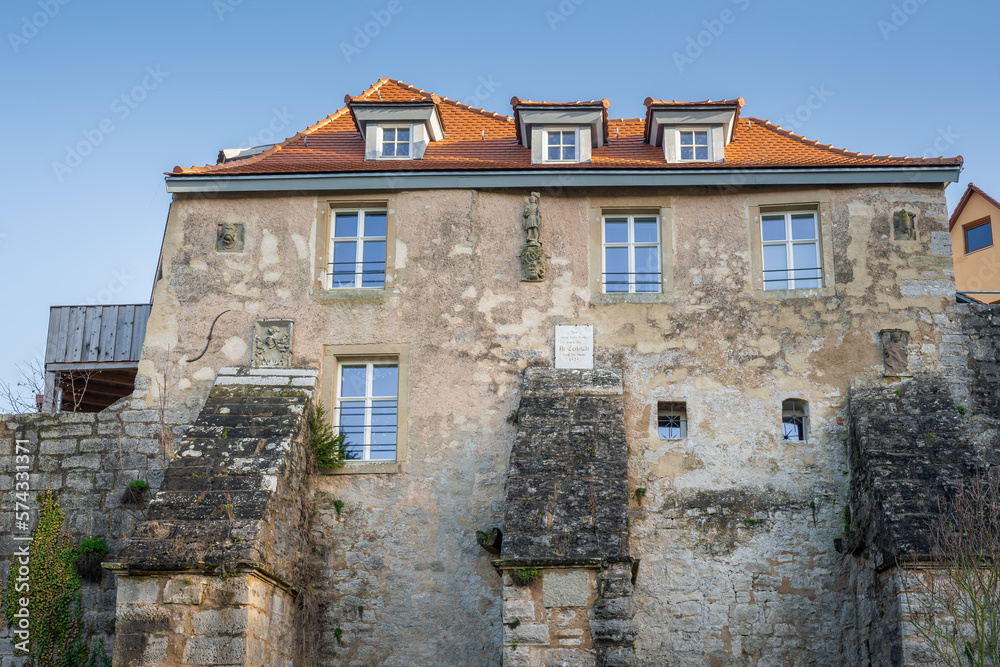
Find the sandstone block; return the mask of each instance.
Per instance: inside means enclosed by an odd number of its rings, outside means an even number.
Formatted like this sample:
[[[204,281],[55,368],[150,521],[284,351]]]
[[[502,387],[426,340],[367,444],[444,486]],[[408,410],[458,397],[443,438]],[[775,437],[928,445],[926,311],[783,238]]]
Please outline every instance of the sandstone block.
[[[164,603],[171,604],[201,605],[203,593],[203,588],[202,584],[179,578],[174,578],[167,583],[164,594]]]
[[[578,607],[586,606],[590,595],[590,574],[587,570],[566,572],[551,572],[546,574],[542,580],[543,592],[543,603],[545,607],[571,606]]]
[[[510,643],[516,643],[519,645],[549,645],[551,641],[550,637],[549,628],[546,624],[540,623],[522,623],[516,627],[508,629],[506,632],[505,642]]]

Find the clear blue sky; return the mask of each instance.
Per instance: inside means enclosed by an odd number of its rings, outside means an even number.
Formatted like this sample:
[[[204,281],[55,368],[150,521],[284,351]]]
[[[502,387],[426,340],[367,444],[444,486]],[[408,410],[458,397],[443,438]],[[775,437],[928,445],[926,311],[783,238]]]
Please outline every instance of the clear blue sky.
[[[947,190],[952,207],[969,180],[1000,196],[1000,142],[994,120],[1000,104],[996,34],[1000,10],[996,3],[933,0],[809,2],[738,0],[651,3],[625,0],[515,0],[503,3],[403,0],[363,0],[353,3],[249,0],[178,0],[170,3],[115,0],[6,0],[0,7],[0,124],[5,158],[0,161],[0,273],[7,324],[0,348],[0,378],[14,380],[14,364],[44,351],[49,305],[146,302],[149,298],[168,206],[162,175],[174,166],[213,163],[219,148],[269,142],[272,127],[282,139],[340,108],[345,94],[358,94],[381,76],[397,78],[442,95],[508,114],[511,96],[560,101],[608,97],[613,117],[640,117],[645,97],[692,100],[745,97],[744,114],[771,120],[808,137],[852,150],[900,155],[964,155],[966,164],[961,183]]]

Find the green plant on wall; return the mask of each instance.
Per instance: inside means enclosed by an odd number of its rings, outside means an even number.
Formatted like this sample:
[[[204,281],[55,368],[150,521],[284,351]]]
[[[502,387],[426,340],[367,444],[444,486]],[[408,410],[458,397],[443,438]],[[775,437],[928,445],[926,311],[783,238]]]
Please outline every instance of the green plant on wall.
[[[64,515],[52,490],[40,493],[37,525],[33,531],[26,577],[15,559],[9,572],[2,607],[3,616],[10,629],[20,629],[21,599],[27,600],[29,640],[23,645],[28,651],[28,665],[34,667],[65,666],[92,667],[110,667],[111,663],[100,640],[92,648],[88,647],[88,634],[84,629],[80,590],[81,582],[73,563],[81,551],[62,530]],[[19,641],[15,632],[14,641]],[[19,651],[15,655],[25,655]]]
[[[332,426],[328,420],[326,411],[322,404],[317,403],[309,418],[309,447],[315,455],[316,464],[321,468],[329,470],[343,467],[345,459],[344,434],[334,434]]]

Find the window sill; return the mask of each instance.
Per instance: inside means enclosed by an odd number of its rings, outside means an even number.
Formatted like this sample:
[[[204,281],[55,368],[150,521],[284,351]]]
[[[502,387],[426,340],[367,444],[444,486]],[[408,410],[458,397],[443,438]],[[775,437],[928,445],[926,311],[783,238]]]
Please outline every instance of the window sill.
[[[777,300],[802,299],[812,299],[836,296],[836,291],[833,285],[820,288],[811,288],[787,290],[769,290],[753,289],[753,296],[756,298]]]
[[[314,289],[309,291],[309,298],[314,301],[323,302],[380,302],[397,297],[402,293],[396,288],[346,288],[342,289]]]
[[[991,245],[984,246],[971,251],[965,252],[965,256],[971,255],[982,251],[990,249],[994,247],[994,244],[989,244]]]
[[[371,474],[393,474],[402,472],[402,466],[400,462],[396,461],[346,461],[343,467],[332,470],[321,470],[321,474],[334,475]]]
[[[672,294],[658,293],[623,293],[595,293],[591,295],[591,303],[608,305],[612,304],[629,303],[660,303],[673,302],[674,298]]]

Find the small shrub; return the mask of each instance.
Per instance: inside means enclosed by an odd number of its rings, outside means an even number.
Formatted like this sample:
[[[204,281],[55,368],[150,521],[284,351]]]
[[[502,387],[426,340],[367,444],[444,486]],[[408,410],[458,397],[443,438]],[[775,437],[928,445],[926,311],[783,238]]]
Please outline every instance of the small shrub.
[[[141,505],[150,487],[146,481],[142,480],[132,480],[127,486],[123,498],[124,503],[134,505]]]
[[[514,583],[519,586],[525,586],[529,585],[536,580],[542,577],[542,574],[537,567],[523,567],[510,570],[511,577]]]
[[[340,517],[342,513],[345,503],[339,499],[335,499],[333,502],[334,508],[338,517]]]
[[[634,492],[636,498],[638,503],[641,504],[646,495],[647,491],[646,487],[637,487]]]
[[[342,644],[343,630],[339,627],[334,628],[334,636],[338,644]]]
[[[963,406],[957,406],[957,410],[962,417],[966,414],[966,408]]]
[[[81,579],[89,582],[98,583],[103,580],[104,570],[101,563],[108,550],[104,539],[97,538],[84,540],[81,543],[74,561],[74,566]]]
[[[327,418],[327,414],[322,404],[317,403],[309,418],[309,427],[310,431],[309,442],[310,448],[315,455],[316,464],[321,468],[330,470],[339,468],[344,465],[346,454],[344,444],[345,434],[334,434],[333,429]]]

